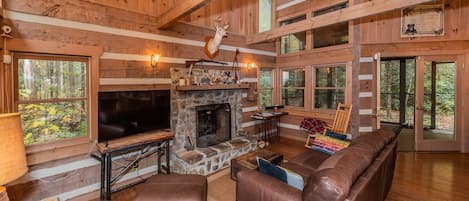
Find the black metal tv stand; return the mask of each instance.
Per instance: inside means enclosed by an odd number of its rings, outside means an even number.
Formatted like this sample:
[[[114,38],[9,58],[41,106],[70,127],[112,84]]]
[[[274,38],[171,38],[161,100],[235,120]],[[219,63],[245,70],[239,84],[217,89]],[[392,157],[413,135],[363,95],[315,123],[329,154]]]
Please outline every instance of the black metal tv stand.
[[[111,193],[124,189],[142,182],[132,183],[112,190],[112,185],[116,183],[128,170],[138,163],[138,161],[151,155],[157,152],[157,173],[163,173],[170,174],[170,141],[174,138],[174,134],[168,131],[159,131],[155,132],[144,133],[136,135],[100,143],[96,144],[99,154],[92,154],[92,156],[101,162],[101,177],[100,196],[100,200],[111,200]],[[112,168],[112,157],[135,151],[141,150],[141,154],[137,156],[134,160],[128,162],[123,169],[121,169],[113,178],[111,174]],[[161,158],[164,154],[166,161],[166,165],[162,166],[161,163]],[[151,147],[157,147],[153,151]]]

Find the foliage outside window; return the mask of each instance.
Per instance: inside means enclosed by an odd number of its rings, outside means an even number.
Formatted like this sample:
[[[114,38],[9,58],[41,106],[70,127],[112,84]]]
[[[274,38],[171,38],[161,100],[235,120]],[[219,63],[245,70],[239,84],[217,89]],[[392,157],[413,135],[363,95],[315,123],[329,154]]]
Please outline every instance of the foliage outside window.
[[[291,69],[289,70],[283,70],[282,73],[282,104],[288,106],[300,107],[304,107],[304,101],[305,79],[305,70],[303,69]]]
[[[24,141],[26,145],[35,144],[83,136],[87,135],[87,64],[87,58],[77,57],[43,56],[28,55],[19,55],[16,61],[18,76],[19,100],[18,109],[21,114],[24,137]]]
[[[272,27],[272,0],[259,0],[259,32],[262,32],[270,30]]]
[[[273,104],[273,69],[269,69],[263,68],[265,69],[260,69],[260,90],[259,88],[260,104],[262,106],[272,106]]]
[[[340,104],[345,102],[346,75],[346,65],[339,65],[337,66],[333,66],[315,67],[315,78],[316,82],[314,87],[314,108],[327,109],[336,109],[339,102]]]
[[[380,82],[381,102],[380,115],[381,121],[385,122],[400,123],[412,126],[414,123],[415,87],[415,59],[407,59],[399,59],[385,60],[381,61],[380,78],[381,76]],[[405,83],[405,87],[400,85]]]
[[[313,48],[318,48],[331,46],[343,44],[347,44],[349,41],[349,27],[348,22],[342,22],[344,23],[339,23],[324,27],[318,28],[313,30],[312,38],[313,44]],[[313,12],[313,17],[314,17],[346,8],[348,5],[348,1],[343,3],[339,4],[323,9],[319,10]]]
[[[280,50],[281,48],[281,54],[284,54],[296,52],[300,51],[305,50],[306,40],[306,32],[298,32],[300,33],[296,33],[281,37],[281,45]],[[284,26],[290,24],[301,21],[306,19],[306,15],[302,15],[293,19],[286,20],[281,22],[279,26]]]

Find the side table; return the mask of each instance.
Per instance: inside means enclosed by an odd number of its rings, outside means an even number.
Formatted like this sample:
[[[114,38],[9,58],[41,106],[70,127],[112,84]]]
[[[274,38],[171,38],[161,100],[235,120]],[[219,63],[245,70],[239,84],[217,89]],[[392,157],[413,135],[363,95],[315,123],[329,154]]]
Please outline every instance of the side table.
[[[161,174],[163,168],[168,175],[170,172],[170,141],[174,138],[174,134],[168,131],[159,131],[155,132],[149,132],[117,139],[105,142],[98,143],[97,148],[100,156],[95,155],[91,155],[101,162],[101,177],[100,196],[100,200],[111,200],[111,193],[118,191],[136,184],[126,185],[118,189],[111,189],[112,185],[118,181],[124,174],[140,160],[156,152],[157,154],[157,172]],[[112,168],[112,157],[115,156],[133,151],[137,151],[139,150],[146,153],[138,156],[135,160],[128,162],[128,164],[113,177],[111,176]],[[161,166],[161,158],[164,154],[166,158],[166,166]],[[151,152],[149,151],[151,147],[157,147],[155,151]]]

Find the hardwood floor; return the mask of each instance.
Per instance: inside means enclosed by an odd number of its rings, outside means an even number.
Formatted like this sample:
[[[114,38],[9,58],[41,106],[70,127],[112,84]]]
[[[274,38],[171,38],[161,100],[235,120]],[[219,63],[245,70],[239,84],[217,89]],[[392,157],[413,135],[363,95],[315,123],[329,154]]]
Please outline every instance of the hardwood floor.
[[[465,201],[469,200],[469,154],[451,153],[427,153],[405,152],[399,152],[397,160],[395,173],[392,187],[386,201],[419,201],[423,200],[430,201]]]
[[[392,187],[386,201],[464,201],[469,200],[469,154],[451,153],[427,153],[405,152],[399,152],[397,159],[394,179]],[[304,142],[282,138],[280,141],[268,147],[269,150],[284,153],[284,159],[289,160],[304,151]],[[113,194],[113,200],[125,201],[132,200],[135,195],[136,187],[125,190]]]

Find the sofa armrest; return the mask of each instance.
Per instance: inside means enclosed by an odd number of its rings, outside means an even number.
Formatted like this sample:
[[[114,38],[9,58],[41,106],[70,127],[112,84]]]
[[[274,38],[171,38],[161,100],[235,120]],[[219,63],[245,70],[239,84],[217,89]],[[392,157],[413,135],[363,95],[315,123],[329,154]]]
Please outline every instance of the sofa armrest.
[[[243,170],[238,172],[237,176],[236,199],[238,201],[302,201],[302,192],[299,190],[284,183],[277,179],[267,175],[258,172],[253,170]]]

